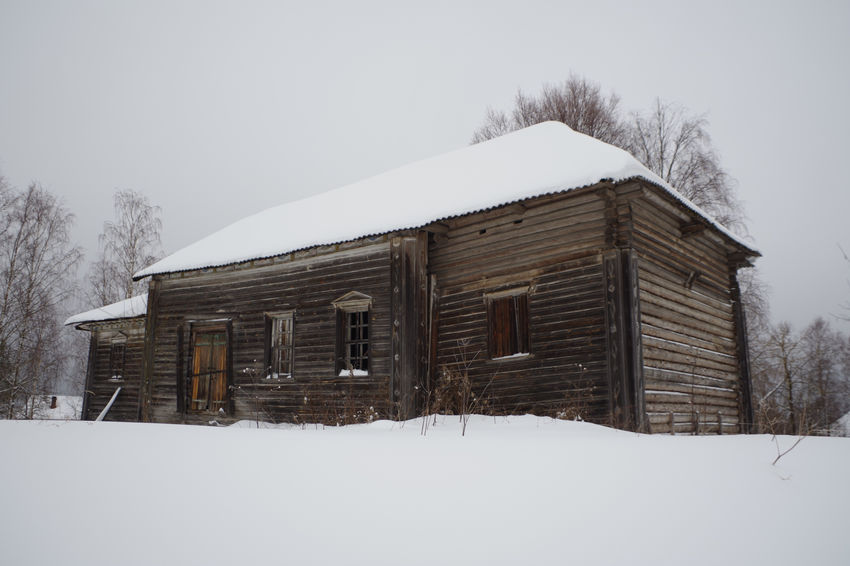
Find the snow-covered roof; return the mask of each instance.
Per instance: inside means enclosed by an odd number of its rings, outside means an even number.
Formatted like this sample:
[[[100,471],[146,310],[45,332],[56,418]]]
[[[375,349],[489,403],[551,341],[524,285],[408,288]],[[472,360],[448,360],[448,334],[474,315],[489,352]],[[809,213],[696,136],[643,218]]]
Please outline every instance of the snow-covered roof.
[[[134,318],[146,315],[147,303],[147,293],[135,296],[130,298],[69,317],[64,324],[71,325],[91,322],[95,322]]]
[[[315,246],[332,244],[367,236],[420,227],[435,221],[503,205],[533,197],[589,186],[604,180],[618,182],[633,178],[642,178],[664,189],[737,243],[754,252],[749,245],[712,219],[624,150],[574,131],[561,122],[545,122],[498,138],[404,166],[367,179],[307,198],[271,208],[236,222],[172,254],[135,274],[136,279],[157,274],[221,266],[279,255]]]

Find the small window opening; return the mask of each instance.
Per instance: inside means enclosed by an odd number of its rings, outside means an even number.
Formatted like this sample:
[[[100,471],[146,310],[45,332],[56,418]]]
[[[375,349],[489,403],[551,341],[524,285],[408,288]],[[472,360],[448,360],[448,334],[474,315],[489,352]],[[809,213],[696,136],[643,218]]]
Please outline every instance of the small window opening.
[[[363,373],[368,374],[369,368],[369,311],[345,312],[345,342],[344,346],[345,360],[345,366],[342,370],[343,373],[352,371],[356,374]]]
[[[112,342],[110,350],[110,380],[122,380],[124,377],[125,353],[125,342]]]
[[[269,346],[266,379],[291,378],[293,373],[294,346],[293,323],[293,318],[291,314],[272,316],[268,318]]]
[[[491,359],[495,359],[529,354],[529,340],[528,299],[527,292],[521,291],[515,293],[488,297],[488,316]]]
[[[336,370],[338,376],[356,375],[363,376],[369,375],[371,369],[370,358],[370,317],[372,298],[359,292],[352,291],[332,303],[337,310],[337,347]]]

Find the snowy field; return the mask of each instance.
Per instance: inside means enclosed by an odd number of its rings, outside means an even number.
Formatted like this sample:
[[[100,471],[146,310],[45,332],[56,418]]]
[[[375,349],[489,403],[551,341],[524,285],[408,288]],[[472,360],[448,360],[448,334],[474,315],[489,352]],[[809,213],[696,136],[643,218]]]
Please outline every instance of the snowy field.
[[[281,564],[363,565],[446,564],[652,564],[703,565],[764,564],[850,564],[850,541],[847,518],[850,507],[850,438],[806,438],[774,466],[776,446],[770,436],[679,437],[638,435],[587,424],[526,417],[472,417],[463,437],[456,417],[442,417],[421,436],[421,420],[332,428],[226,428],[86,422],[0,421],[0,564],[144,564],[148,565]],[[789,447],[795,439],[780,436],[779,445]]]

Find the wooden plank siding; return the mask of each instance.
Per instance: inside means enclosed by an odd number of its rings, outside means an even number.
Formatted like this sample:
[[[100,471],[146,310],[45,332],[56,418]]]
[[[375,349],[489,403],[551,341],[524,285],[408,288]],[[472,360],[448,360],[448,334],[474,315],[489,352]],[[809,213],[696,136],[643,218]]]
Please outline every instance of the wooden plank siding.
[[[701,433],[733,433],[741,431],[740,407],[741,399],[739,360],[734,310],[730,289],[730,278],[735,276],[729,265],[727,248],[713,230],[693,231],[683,238],[682,227],[688,225],[689,214],[646,189],[641,197],[630,201],[631,238],[638,257],[641,336],[644,371],[646,412],[651,432]]]
[[[437,326],[431,384],[450,372],[466,373],[477,400],[476,411],[498,413],[531,413],[579,417],[608,425],[610,419],[604,327],[604,300],[601,250],[605,247],[604,202],[592,189],[528,200],[521,205],[512,205],[443,222],[449,229],[432,237],[429,249],[430,272],[436,288],[433,319]],[[529,355],[502,359],[489,359],[486,294],[528,286]]]
[[[316,257],[306,256],[300,260],[235,269],[209,270],[185,276],[158,277],[160,287],[157,295],[150,419],[157,422],[229,422],[240,419],[258,419],[267,421],[330,422],[368,413],[385,417],[392,413],[389,385],[391,368],[390,321],[390,266],[389,243],[383,242]],[[188,372],[192,328],[216,320],[230,322],[231,410],[226,416],[178,410],[178,385]],[[352,291],[372,297],[370,312],[369,376],[336,375],[337,341],[337,316],[332,302]],[[268,379],[265,364],[265,314],[290,311],[293,315],[294,356],[292,378]]]
[[[151,284],[145,341],[137,356],[145,359],[145,387],[135,390],[143,421],[202,423],[254,419],[276,422],[349,422],[374,418],[409,418],[433,407],[437,392],[449,377],[466,379],[472,392],[464,407],[440,406],[441,410],[505,414],[529,412],[584,420],[643,432],[738,432],[746,429],[748,385],[742,377],[742,320],[735,288],[735,247],[714,229],[700,229],[693,212],[641,181],[618,184],[608,182],[439,221],[427,226],[230,266],[154,276]],[[192,332],[211,324],[228,336],[227,373],[229,397],[225,414],[187,411],[186,377],[192,364]],[[369,304],[368,375],[338,375],[343,312],[359,318],[365,303]],[[292,376],[267,379],[268,317],[277,314],[293,321]]]
[[[85,393],[85,408],[82,420],[95,420],[120,386],[121,390],[104,420],[113,421],[139,421],[139,395],[143,370],[143,353],[145,330],[143,318],[99,324],[90,323],[92,346],[90,354],[90,374],[87,379]],[[124,355],[123,374],[121,379],[115,379],[111,367],[111,358],[112,344],[117,341],[124,345]]]

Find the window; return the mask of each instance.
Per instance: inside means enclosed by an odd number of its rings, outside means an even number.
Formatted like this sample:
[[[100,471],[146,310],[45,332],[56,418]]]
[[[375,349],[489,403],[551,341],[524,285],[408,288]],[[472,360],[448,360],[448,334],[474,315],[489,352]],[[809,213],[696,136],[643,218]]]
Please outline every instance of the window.
[[[124,340],[113,340],[110,349],[110,379],[115,380],[122,380],[124,376],[125,348],[126,344]]]
[[[488,312],[489,338],[490,355],[492,359],[529,354],[528,287],[485,295]]]
[[[356,373],[368,374],[369,366],[369,310],[345,312],[345,325],[344,354],[345,364],[341,371],[346,374],[352,370]]]
[[[370,309],[372,300],[369,296],[356,292],[351,292],[333,302],[334,306],[337,310],[337,358],[336,371],[339,376],[350,375],[368,375],[370,370]]]
[[[267,343],[266,377],[271,379],[286,378],[291,378],[293,373],[293,356],[294,352],[293,319],[292,312],[283,314],[268,315],[266,321]]]
[[[192,363],[190,368],[189,385],[189,408],[193,411],[204,411],[215,412],[225,408],[227,397],[227,333],[225,328],[205,328],[194,331],[192,337]]]

